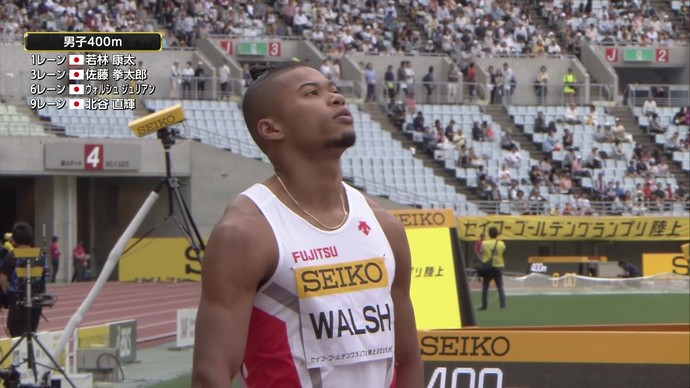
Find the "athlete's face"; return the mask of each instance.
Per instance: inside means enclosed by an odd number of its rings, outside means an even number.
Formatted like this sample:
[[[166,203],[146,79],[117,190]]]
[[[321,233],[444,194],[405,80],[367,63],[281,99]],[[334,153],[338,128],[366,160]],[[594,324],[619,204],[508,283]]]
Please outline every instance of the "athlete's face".
[[[345,105],[345,100],[333,83],[327,79],[317,70],[307,67],[300,67],[279,75],[284,86],[279,92],[276,101],[280,101],[282,108],[279,114],[279,121],[284,128],[285,141],[304,149],[336,148],[345,149],[355,144],[355,134],[353,126],[353,117]]]

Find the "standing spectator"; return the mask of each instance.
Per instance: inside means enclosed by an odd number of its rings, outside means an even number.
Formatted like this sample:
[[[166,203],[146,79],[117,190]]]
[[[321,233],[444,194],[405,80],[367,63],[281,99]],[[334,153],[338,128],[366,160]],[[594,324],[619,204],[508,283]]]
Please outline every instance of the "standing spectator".
[[[245,90],[248,88],[252,81],[252,78],[250,70],[249,65],[250,64],[247,63],[243,64],[243,75],[242,73],[243,81],[243,95]]]
[[[205,72],[203,66],[203,62],[199,61],[195,70],[194,74],[197,84],[197,94],[196,99],[205,99]]]
[[[448,102],[451,104],[456,104],[459,102],[458,85],[460,76],[460,72],[457,68],[456,64],[453,62],[451,62],[448,74]]]
[[[192,66],[192,62],[188,61],[185,68],[181,71],[182,89],[182,99],[191,99],[192,82],[195,72]]]
[[[389,101],[389,108],[392,108],[395,102],[396,89],[395,76],[392,65],[388,65],[387,70],[384,75],[385,90]]]
[[[406,73],[405,69],[406,65],[406,61],[401,61],[400,66],[397,71],[397,84],[396,95],[399,93],[400,89],[403,89],[406,96],[408,95],[407,85],[406,78]]]
[[[430,66],[427,73],[422,80],[425,88],[427,92],[426,99],[427,104],[432,102],[432,93],[435,88],[435,84],[434,67]]]
[[[407,87],[407,93],[409,94],[413,94],[415,93],[414,89],[415,81],[415,75],[414,71],[411,66],[411,62],[406,60],[405,65],[405,80]]]
[[[375,85],[376,87],[376,74],[372,63],[368,63],[364,72],[367,86],[367,93],[366,97],[365,102],[375,102],[376,100]]]
[[[577,92],[577,87],[574,85],[577,81],[573,72],[572,68],[568,68],[567,73],[563,77],[564,90],[563,88],[564,97],[569,101],[566,101],[572,104],[575,104],[574,96]]]
[[[85,280],[85,274],[87,266],[87,255],[83,247],[82,241],[79,241],[77,245],[73,250],[72,254],[73,260],[74,273],[71,282],[76,282],[74,281],[80,282]]]
[[[230,98],[230,90],[228,89],[229,83],[230,68],[229,67],[226,59],[222,59],[222,64],[219,68],[218,71],[220,86],[221,93],[220,94],[221,99]]]
[[[511,98],[515,90],[517,85],[517,81],[514,72],[507,62],[503,66],[503,93],[507,103],[511,105]]]
[[[490,104],[494,104],[497,103],[497,96],[498,90],[497,86],[496,71],[495,71],[493,66],[489,66],[487,70],[487,71],[489,78],[489,84],[487,88],[489,90],[490,96]]]
[[[469,66],[466,72],[465,80],[466,84],[467,82],[469,95],[470,103],[474,103],[476,99],[476,72],[475,65],[472,61]]]
[[[492,279],[495,283],[498,291],[501,310],[506,308],[506,300],[503,285],[503,276],[502,269],[505,267],[504,254],[506,247],[503,241],[498,240],[498,229],[495,227],[490,227],[488,232],[489,236],[488,240],[482,242],[481,252],[482,256],[482,268],[481,272],[482,282],[482,304],[479,310],[486,310],[488,306],[488,291]]]
[[[535,91],[538,97],[538,105],[545,105],[548,92],[548,75],[546,66],[541,66],[540,70],[535,83]]]
[[[656,101],[654,100],[652,95],[650,94],[643,104],[642,111],[645,116],[651,116],[654,114],[658,114],[658,111]]]
[[[326,59],[323,59],[319,70],[328,80],[331,80],[333,76],[333,73],[331,68],[330,63],[328,58],[324,58]],[[366,74],[366,69],[365,72]]]
[[[60,261],[60,252],[58,242],[58,236],[53,236],[51,242],[49,249],[51,259],[52,269],[52,282],[55,283]]]
[[[174,99],[178,98],[178,86],[181,82],[181,71],[179,67],[179,61],[175,60],[171,68],[171,81],[170,98]]]

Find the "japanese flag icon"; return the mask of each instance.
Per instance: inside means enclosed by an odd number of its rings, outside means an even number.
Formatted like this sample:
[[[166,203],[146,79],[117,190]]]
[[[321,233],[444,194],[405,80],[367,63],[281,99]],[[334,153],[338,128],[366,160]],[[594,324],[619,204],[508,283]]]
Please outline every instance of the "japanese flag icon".
[[[74,70],[69,70],[69,80],[84,80],[84,71],[80,69],[75,69],[77,70],[72,69]]]
[[[78,54],[80,55],[69,55],[69,65],[72,66],[80,66],[84,65],[84,55]]]
[[[72,95],[83,95],[84,93],[84,85],[80,84],[71,84],[73,85],[69,85],[69,94]]]
[[[71,109],[84,109],[85,104],[85,100],[83,99],[69,99],[68,102],[68,108]]]

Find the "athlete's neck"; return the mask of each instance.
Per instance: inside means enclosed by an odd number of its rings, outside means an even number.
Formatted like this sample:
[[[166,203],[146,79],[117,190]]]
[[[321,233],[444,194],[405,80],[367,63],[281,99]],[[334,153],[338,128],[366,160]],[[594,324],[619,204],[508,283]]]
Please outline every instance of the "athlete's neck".
[[[306,209],[310,211],[322,212],[326,214],[333,212],[342,215],[342,197],[343,193],[342,178],[342,171],[339,163],[333,163],[329,161],[325,161],[318,165],[313,163],[305,164],[299,164],[281,167],[275,166],[276,175],[280,177],[292,196]]]

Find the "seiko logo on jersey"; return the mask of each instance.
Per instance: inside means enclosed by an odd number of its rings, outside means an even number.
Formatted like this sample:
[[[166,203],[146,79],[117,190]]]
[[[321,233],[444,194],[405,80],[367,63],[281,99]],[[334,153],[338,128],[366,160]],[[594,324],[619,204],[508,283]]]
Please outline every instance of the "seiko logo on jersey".
[[[345,293],[369,289],[387,287],[389,283],[386,268],[382,257],[364,260],[337,264],[300,268],[296,269],[297,289],[300,298],[307,298],[317,296]]]
[[[295,251],[291,253],[295,264],[299,261],[306,262],[311,261],[332,258],[334,258],[338,256],[337,246],[330,246],[328,247],[323,247],[307,250]]]
[[[332,310],[324,312],[314,313],[309,314],[310,319],[315,335],[317,339],[322,339],[324,335],[330,339],[335,337],[337,338],[347,335],[355,336],[370,333],[383,332],[392,330],[392,316],[390,307],[387,303],[383,305],[368,305],[363,307],[361,311],[357,310],[353,312],[352,308],[337,310]]]

